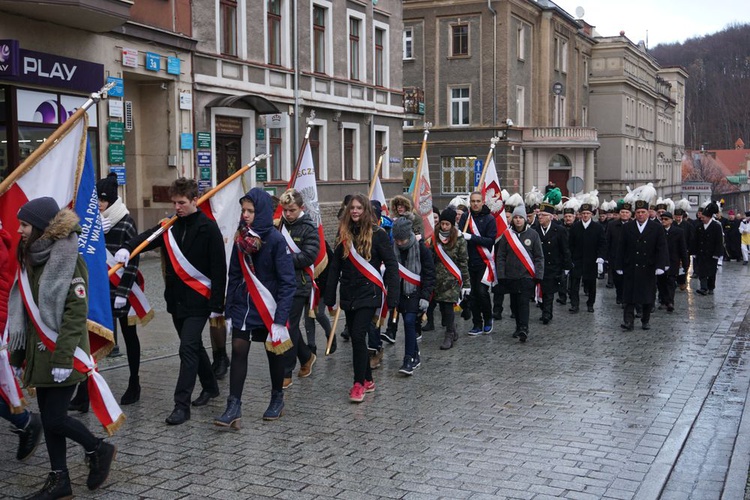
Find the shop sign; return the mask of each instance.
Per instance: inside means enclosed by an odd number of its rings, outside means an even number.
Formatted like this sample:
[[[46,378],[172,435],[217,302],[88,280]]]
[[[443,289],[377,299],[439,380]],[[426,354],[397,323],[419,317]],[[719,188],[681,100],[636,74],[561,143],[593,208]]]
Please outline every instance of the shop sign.
[[[92,92],[100,89],[103,81],[104,69],[103,65],[91,62],[45,53],[21,49],[18,40],[0,40],[0,78],[25,83],[49,87],[64,88],[88,92]]]
[[[138,64],[138,50],[134,49],[126,48],[122,48],[122,66],[128,67],[137,68]]]

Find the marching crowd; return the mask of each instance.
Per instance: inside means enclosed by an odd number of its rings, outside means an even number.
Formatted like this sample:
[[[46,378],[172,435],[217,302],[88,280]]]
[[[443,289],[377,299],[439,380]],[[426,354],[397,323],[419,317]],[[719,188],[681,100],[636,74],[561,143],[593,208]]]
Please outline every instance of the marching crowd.
[[[351,342],[353,377],[348,400],[357,404],[376,389],[373,372],[381,366],[384,343],[395,344],[398,322],[403,322],[404,356],[399,372],[410,377],[421,365],[419,342],[423,331],[436,330],[436,309],[445,332],[440,350],[452,349],[462,334],[472,337],[493,334],[494,322],[504,317],[507,294],[515,327],[512,337],[525,344],[530,338],[530,313],[538,305],[542,328],[554,320],[555,306],[568,306],[567,314],[580,314],[583,293],[587,312],[595,312],[598,281],[616,290],[616,302],[623,307],[622,330],[634,330],[636,318],[647,331],[654,306],[672,313],[677,289],[685,291],[690,270],[700,283],[697,294],[713,295],[717,268],[730,258],[748,263],[750,251],[750,211],[741,221],[730,211],[726,220],[714,201],[698,208],[697,219],[688,218],[688,200],[661,200],[650,185],[638,187],[621,200],[599,203],[596,191],[563,201],[559,189],[552,187],[542,196],[503,195],[500,211],[479,192],[457,198],[426,222],[405,196],[394,196],[388,208],[362,194],[348,195],[342,203],[335,242],[323,242],[299,192],[291,188],[276,199],[260,188],[253,188],[240,199],[241,217],[230,256],[226,256],[223,238],[216,223],[197,208],[198,186],[193,179],[179,178],[168,190],[178,219],[167,229],[160,224],[140,234],[117,192],[116,179],[110,176],[96,183],[110,266],[124,267],[110,284],[110,303],[125,343],[130,377],[120,405],[136,404],[140,398],[140,348],[136,327],[128,316],[139,267],[135,248],[163,251],[166,305],[179,339],[180,366],[174,393],[174,409],[165,421],[172,426],[189,421],[192,407],[201,407],[220,395],[219,381],[229,374],[229,391],[224,412],[213,420],[216,426],[239,429],[250,346],[256,341],[265,347],[271,383],[270,401],[262,419],[275,420],[284,414],[284,391],[292,385],[294,368],[299,361],[298,377],[310,377],[317,358],[316,321],[323,329],[332,353],[338,344],[324,309],[345,319],[344,339]],[[11,401],[8,384],[1,384],[0,415],[11,423],[19,439],[17,459],[30,457],[44,433],[51,469],[45,485],[33,498],[66,498],[73,494],[66,462],[66,439],[72,439],[84,448],[89,466],[88,488],[95,489],[105,482],[116,453],[115,446],[95,437],[80,420],[68,416],[68,410],[86,412],[95,401],[87,392],[87,372],[76,354],[90,352],[86,321],[88,273],[77,251],[78,216],[48,197],[30,201],[18,211],[21,239],[16,256],[10,255],[10,234],[0,228],[0,326],[14,376],[36,391],[39,415]],[[202,331],[211,323],[213,364],[202,342]],[[7,263],[16,258],[22,279],[15,280]],[[314,265],[322,251],[328,264],[322,272]],[[465,331],[457,325],[457,315],[472,323]],[[226,354],[226,332],[230,333],[231,357]],[[201,386],[200,396],[191,401],[197,380]],[[299,326],[304,315],[305,337]],[[424,231],[427,222],[435,231]]]

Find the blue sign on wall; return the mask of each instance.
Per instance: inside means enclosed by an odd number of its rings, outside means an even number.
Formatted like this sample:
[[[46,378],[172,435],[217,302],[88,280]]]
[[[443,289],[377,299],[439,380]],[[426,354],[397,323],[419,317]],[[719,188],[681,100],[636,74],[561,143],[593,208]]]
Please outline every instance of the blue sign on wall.
[[[181,60],[177,57],[167,57],[167,74],[180,75],[181,71]]]
[[[145,59],[146,62],[145,69],[151,71],[156,71],[156,72],[160,71],[160,67],[161,57],[159,54],[148,52],[146,52]]]
[[[180,148],[183,150],[189,150],[193,149],[193,135],[190,133],[181,133],[180,137],[181,139],[180,144],[181,144]]]
[[[474,187],[477,187],[481,178],[481,176],[483,168],[483,160],[478,159],[474,161]]]
[[[109,171],[116,173],[117,177],[117,181],[118,185],[126,185],[126,170],[124,164],[119,166],[110,166]]]
[[[109,90],[108,95],[110,97],[124,97],[124,82],[122,78],[111,77],[107,77],[106,83],[114,82],[116,84]]]

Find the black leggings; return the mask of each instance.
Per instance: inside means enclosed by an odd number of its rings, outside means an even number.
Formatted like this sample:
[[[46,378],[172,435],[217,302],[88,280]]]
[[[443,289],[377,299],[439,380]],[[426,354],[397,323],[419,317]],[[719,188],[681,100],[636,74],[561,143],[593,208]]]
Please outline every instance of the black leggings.
[[[128,316],[118,318],[126,348],[130,377],[135,379],[139,374],[139,370],[141,354],[141,349],[137,331],[136,325],[128,325]],[[117,337],[117,322],[114,323],[114,332],[115,340]]]
[[[251,343],[250,332],[232,328],[232,352],[230,368],[230,396],[233,396],[241,400],[244,384],[247,376],[248,356]],[[283,388],[283,382],[285,366],[283,354],[279,355],[266,350],[272,387],[272,391],[281,391]],[[264,342],[268,332],[265,328],[252,330],[252,339],[260,343]]]
[[[94,451],[98,447],[99,441],[82,422],[67,415],[67,409],[76,385],[55,387],[37,387],[37,400],[42,421],[51,468],[54,471],[67,471],[66,452],[66,438],[71,439],[79,444],[88,452]]]

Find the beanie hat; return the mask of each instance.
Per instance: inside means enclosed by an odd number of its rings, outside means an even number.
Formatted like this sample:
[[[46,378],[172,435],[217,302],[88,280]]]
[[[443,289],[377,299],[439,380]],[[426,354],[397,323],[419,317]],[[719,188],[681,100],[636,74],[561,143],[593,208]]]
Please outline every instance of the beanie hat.
[[[50,197],[41,197],[30,201],[23,205],[19,210],[17,215],[18,219],[27,222],[37,229],[44,231],[48,226],[50,221],[56,216],[60,209],[56,201]]]
[[[105,201],[111,203],[115,202],[118,198],[118,191],[117,174],[113,173],[109,173],[106,178],[98,180],[96,184],[97,194],[100,201]]]
[[[392,234],[394,240],[405,240],[409,239],[412,232],[412,222],[408,219],[404,217],[399,217],[393,224],[392,230],[391,234]]]
[[[376,200],[370,200],[371,205],[373,209],[376,220],[380,219],[382,215],[382,205],[380,201]]]
[[[440,214],[439,219],[440,222],[447,221],[454,225],[456,221],[457,212],[453,207],[449,206],[443,210]]]
[[[520,205],[516,207],[515,207],[512,214],[513,217],[519,216],[525,218],[527,217],[526,211],[524,205]]]

